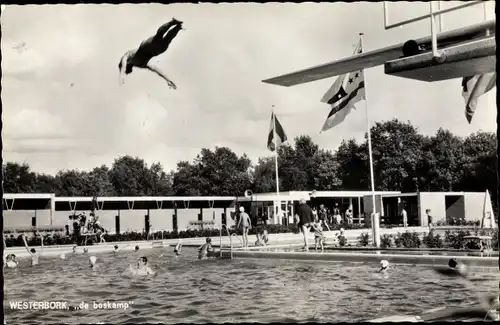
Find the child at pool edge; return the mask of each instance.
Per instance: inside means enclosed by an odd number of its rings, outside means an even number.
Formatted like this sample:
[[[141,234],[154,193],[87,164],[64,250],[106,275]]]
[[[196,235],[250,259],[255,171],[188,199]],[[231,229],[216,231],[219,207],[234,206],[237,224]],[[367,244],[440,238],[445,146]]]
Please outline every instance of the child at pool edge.
[[[263,239],[263,234],[261,232],[257,232],[256,236],[257,238],[256,243],[255,241],[255,246],[266,246],[266,245]]]
[[[265,229],[263,230],[262,239],[267,246],[269,240],[268,233],[267,229]]]
[[[312,224],[312,227],[314,231],[315,241],[315,250],[318,250],[318,247],[320,247],[322,252],[323,250],[324,252],[324,244],[325,240],[321,223],[320,224],[319,220],[317,216]]]

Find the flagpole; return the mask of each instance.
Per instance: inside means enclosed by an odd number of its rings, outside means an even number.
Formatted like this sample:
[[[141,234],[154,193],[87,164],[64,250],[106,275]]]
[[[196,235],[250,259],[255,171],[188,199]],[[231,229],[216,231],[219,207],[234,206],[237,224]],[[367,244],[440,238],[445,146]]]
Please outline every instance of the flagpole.
[[[280,224],[279,213],[281,209],[281,203],[279,197],[279,182],[278,161],[278,148],[277,143],[276,122],[276,116],[274,110],[274,105],[272,105],[273,109],[272,108],[273,124],[273,135],[275,159],[275,164],[276,186],[276,190],[278,205],[277,209],[275,208],[276,217],[276,221],[279,225]]]
[[[374,176],[373,159],[372,151],[371,134],[371,123],[369,115],[368,105],[367,88],[367,76],[363,70],[365,86],[365,106],[367,127],[368,147],[369,154],[370,174],[372,202],[372,210],[374,215],[376,213],[375,194]],[[380,221],[375,219],[377,218],[372,218],[372,231],[374,239],[374,243],[376,247],[380,247],[380,239],[378,229],[378,222]],[[359,33],[360,39],[361,48],[363,49],[363,33]]]

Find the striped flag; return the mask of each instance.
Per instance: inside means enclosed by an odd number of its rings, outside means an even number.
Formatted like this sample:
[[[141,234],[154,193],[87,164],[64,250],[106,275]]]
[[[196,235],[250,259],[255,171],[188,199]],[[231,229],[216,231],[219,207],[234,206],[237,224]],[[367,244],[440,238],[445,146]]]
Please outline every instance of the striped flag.
[[[276,134],[276,146],[278,147],[283,143],[287,141],[287,137],[283,128],[273,111],[271,118],[271,122],[268,137],[267,146],[270,151],[274,151],[275,149],[275,144],[274,137]]]
[[[463,78],[462,85],[462,94],[466,103],[465,114],[467,120],[470,124],[475,113],[477,105],[478,98],[492,89],[496,84],[496,72],[486,74],[466,77]]]
[[[331,105],[331,110],[322,128],[321,133],[341,123],[354,108],[355,110],[354,104],[365,99],[365,87],[363,70],[345,74],[339,77],[323,97],[321,102],[327,103]],[[362,53],[361,39],[354,52],[354,55]]]

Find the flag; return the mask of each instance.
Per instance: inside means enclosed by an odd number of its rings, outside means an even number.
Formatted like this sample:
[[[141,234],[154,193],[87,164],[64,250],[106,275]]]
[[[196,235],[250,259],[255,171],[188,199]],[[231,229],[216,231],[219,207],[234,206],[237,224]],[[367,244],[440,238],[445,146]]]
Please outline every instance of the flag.
[[[342,75],[336,80],[332,86],[322,98],[321,102],[327,103],[331,105],[331,110],[322,128],[322,132],[327,130],[341,123],[351,111],[354,107],[354,104],[365,99],[365,87],[363,70],[360,70]],[[361,39],[354,52],[354,55],[362,53]]]
[[[485,195],[483,207],[483,217],[481,223],[481,228],[497,228],[495,221],[493,208],[492,207],[491,198],[488,190],[486,190]]]
[[[489,73],[475,76],[464,77],[462,83],[462,95],[464,98],[466,104],[465,113],[466,118],[469,123],[470,124],[476,110],[478,98],[492,89],[496,84],[496,72]]]
[[[270,151],[274,151],[275,149],[274,135],[276,134],[277,139],[276,140],[276,144],[278,147],[283,143],[287,141],[287,137],[284,130],[282,126],[279,122],[276,116],[273,112],[271,116],[271,122],[269,131],[268,138],[267,146]]]

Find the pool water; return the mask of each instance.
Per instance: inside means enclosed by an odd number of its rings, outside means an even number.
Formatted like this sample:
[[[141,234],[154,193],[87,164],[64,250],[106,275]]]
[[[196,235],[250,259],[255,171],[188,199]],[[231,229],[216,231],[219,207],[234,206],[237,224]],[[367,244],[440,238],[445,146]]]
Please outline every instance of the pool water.
[[[397,314],[414,314],[444,305],[457,306],[476,302],[476,298],[458,278],[451,279],[435,274],[432,270],[416,266],[394,266],[387,279],[376,273],[378,266],[366,263],[329,263],[263,259],[255,260],[213,260],[197,261],[195,249],[185,249],[180,257],[174,258],[171,248],[160,248],[134,252],[122,252],[114,256],[110,253],[97,255],[99,268],[96,272],[88,268],[88,256],[80,255],[69,256],[65,261],[55,258],[41,258],[38,266],[30,267],[27,259],[21,260],[22,266],[16,270],[5,269],[4,303],[6,324],[33,323],[37,324],[54,323],[80,324],[101,322],[110,323],[180,323],[263,322],[357,322]],[[82,301],[90,305],[89,310],[15,310],[10,308],[11,301],[68,301],[71,306],[78,306]],[[157,276],[133,278],[126,273],[129,264],[135,264],[138,258],[143,255],[148,257],[152,268],[157,272]],[[128,310],[118,309],[92,310],[93,301],[102,302],[132,302]],[[474,282],[477,291],[490,294],[498,293],[498,282],[491,279]]]

